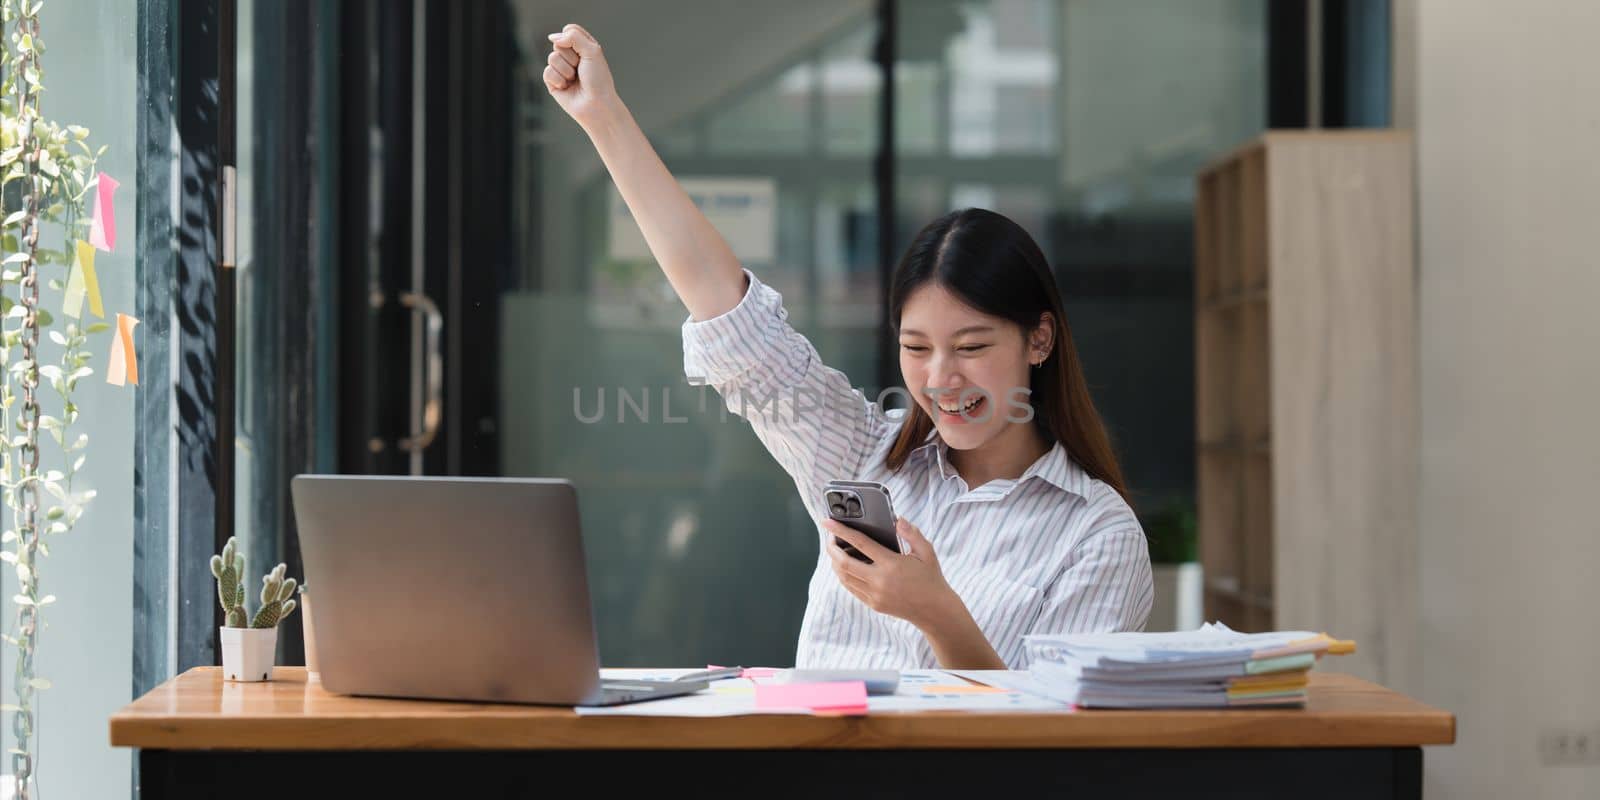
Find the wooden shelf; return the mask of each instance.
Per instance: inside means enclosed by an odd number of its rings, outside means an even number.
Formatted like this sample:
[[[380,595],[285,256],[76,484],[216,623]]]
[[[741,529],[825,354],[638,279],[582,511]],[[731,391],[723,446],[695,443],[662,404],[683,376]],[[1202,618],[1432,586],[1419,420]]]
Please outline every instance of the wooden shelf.
[[[1412,168],[1410,134],[1390,131],[1272,132],[1244,144],[1198,172],[1195,205],[1196,486],[1200,557],[1205,574],[1205,615],[1240,630],[1315,629],[1364,642],[1356,657],[1367,677],[1411,681],[1404,650],[1415,637],[1415,610],[1405,577],[1415,570],[1416,447]]]
[[[1247,441],[1243,440],[1209,441],[1197,442],[1197,447],[1204,451],[1225,454],[1248,455],[1270,455],[1270,441],[1264,438]]]
[[[1241,589],[1239,579],[1230,577],[1222,576],[1206,578],[1204,586],[1205,591],[1230,599],[1256,609],[1271,610],[1273,606],[1271,593],[1249,592]]]
[[[1247,288],[1226,293],[1222,293],[1200,302],[1200,310],[1204,312],[1233,310],[1250,304],[1265,303],[1267,299],[1267,287],[1262,284]]]

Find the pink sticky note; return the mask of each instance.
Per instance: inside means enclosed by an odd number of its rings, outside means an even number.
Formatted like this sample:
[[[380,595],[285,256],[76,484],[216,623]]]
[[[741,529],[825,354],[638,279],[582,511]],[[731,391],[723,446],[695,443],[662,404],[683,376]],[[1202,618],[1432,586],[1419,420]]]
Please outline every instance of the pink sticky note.
[[[745,668],[740,676],[747,679],[770,678],[774,677],[779,671],[777,668]]]
[[[756,708],[761,709],[805,709],[819,711],[828,711],[863,708],[868,704],[864,681],[845,682],[756,685]]]
[[[110,252],[114,247],[116,237],[113,194],[120,184],[105,173],[101,171],[98,175],[96,204],[92,214],[89,241],[95,248]]]

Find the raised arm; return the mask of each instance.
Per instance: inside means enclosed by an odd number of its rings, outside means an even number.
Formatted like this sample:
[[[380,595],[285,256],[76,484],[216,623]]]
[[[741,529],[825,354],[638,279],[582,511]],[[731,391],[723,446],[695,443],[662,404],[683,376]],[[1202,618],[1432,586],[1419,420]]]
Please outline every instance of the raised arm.
[[[727,312],[740,302],[746,287],[741,266],[728,244],[673,178],[615,91],[612,75],[598,41],[579,25],[568,24],[558,33],[548,35],[553,45],[543,77],[551,96],[588,134],[667,279],[695,320],[707,320]]]

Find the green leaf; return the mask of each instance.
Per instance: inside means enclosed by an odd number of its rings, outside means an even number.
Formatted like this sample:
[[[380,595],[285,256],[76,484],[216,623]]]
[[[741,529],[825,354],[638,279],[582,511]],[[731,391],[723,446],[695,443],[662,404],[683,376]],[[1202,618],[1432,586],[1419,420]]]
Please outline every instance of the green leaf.
[[[28,681],[29,686],[37,690],[43,690],[50,689],[53,685],[51,681],[41,678],[33,678]]]
[[[37,324],[41,326],[48,326],[53,324],[53,317],[47,310],[40,308],[37,312]]]
[[[26,217],[28,212],[25,210],[19,210],[7,216],[0,224],[9,226],[19,222]]]
[[[22,594],[15,594],[12,599],[13,603],[19,605],[30,606],[34,605],[34,601]]]
[[[48,334],[49,339],[53,342],[62,346],[66,346],[68,342],[65,336],[60,331],[50,331]],[[52,284],[52,288],[58,288],[54,285],[59,281],[52,280],[50,283]]]
[[[109,323],[101,322],[90,323],[86,329],[86,334],[94,334],[109,330]],[[1,301],[5,298],[0,298]]]
[[[7,257],[0,263],[7,264],[28,261],[30,257],[27,252],[17,252]],[[14,213],[12,217],[17,216]],[[25,212],[16,212],[21,213],[25,214]]]
[[[52,595],[47,595],[39,601],[39,605],[42,606],[51,604],[56,602],[56,596]],[[48,686],[43,687],[35,687],[38,688],[48,688]]]

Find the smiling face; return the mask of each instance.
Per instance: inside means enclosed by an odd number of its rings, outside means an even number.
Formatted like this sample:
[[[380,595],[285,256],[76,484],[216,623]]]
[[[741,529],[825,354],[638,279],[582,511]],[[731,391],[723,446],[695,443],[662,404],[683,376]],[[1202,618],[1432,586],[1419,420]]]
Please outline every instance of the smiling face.
[[[1027,336],[1016,323],[975,310],[942,285],[930,282],[914,290],[901,310],[899,341],[900,364],[905,385],[917,404],[929,415],[945,444],[956,450],[971,450],[989,444],[1012,428],[1026,428],[1011,421],[1027,415],[1027,394],[1013,390],[1029,388],[1031,365],[1048,355],[1052,324],[1048,314]]]

